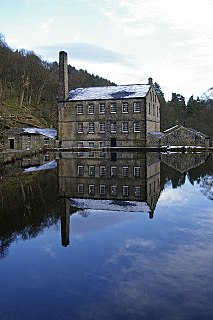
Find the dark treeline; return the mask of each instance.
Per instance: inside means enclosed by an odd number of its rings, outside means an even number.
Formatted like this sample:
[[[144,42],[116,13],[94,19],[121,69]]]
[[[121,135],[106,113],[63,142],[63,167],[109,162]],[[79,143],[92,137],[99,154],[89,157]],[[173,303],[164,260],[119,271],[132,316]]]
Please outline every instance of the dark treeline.
[[[209,136],[212,141],[213,137],[213,100],[204,101],[199,99],[199,96],[195,99],[192,95],[187,102],[186,102],[184,97],[181,94],[173,93],[170,101],[165,102],[164,95],[159,85],[156,82],[154,85],[159,97],[161,105],[161,132],[173,126],[178,123],[187,127],[193,128]]]
[[[0,131],[10,127],[27,125],[44,126],[56,126],[56,122],[58,86],[58,62],[51,63],[44,61],[32,51],[28,51],[23,49],[14,51],[6,43],[3,36],[0,33]],[[89,74],[86,70],[77,70],[73,67],[69,65],[69,78],[70,89],[78,87],[93,86],[103,86],[112,85],[113,83],[101,77]]]

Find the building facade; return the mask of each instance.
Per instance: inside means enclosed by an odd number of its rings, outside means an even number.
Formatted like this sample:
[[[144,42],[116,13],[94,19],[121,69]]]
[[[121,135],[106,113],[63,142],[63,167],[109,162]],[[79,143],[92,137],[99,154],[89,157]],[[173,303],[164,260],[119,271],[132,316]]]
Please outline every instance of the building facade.
[[[98,148],[109,147],[143,147],[147,145],[147,134],[150,132],[160,132],[160,104],[151,79],[148,80],[148,84],[126,85],[100,87],[78,88],[69,92],[68,91],[67,62],[67,54],[62,51],[59,56],[59,92],[58,115],[58,136],[61,148],[80,147]]]

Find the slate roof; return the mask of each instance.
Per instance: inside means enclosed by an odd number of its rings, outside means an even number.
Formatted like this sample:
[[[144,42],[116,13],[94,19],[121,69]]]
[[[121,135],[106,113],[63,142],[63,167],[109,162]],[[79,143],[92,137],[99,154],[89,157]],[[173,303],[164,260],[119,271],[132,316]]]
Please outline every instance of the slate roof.
[[[146,97],[151,85],[147,84],[135,84],[133,85],[124,85],[112,86],[98,87],[78,88],[70,91],[69,94],[68,101],[94,100],[106,100],[134,98],[142,98]]]

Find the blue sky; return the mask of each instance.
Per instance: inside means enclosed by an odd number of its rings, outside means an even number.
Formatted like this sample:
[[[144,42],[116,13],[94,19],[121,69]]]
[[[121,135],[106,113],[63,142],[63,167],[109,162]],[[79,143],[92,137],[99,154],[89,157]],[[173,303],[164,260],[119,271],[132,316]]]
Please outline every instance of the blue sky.
[[[196,98],[213,85],[213,32],[213,0],[148,0],[28,0],[0,0],[0,31],[5,37],[6,42],[14,49],[25,49],[32,50],[46,61],[58,61],[58,51],[63,50],[68,51],[69,63],[78,69],[85,69],[89,72],[106,78],[118,84],[146,83],[149,76],[161,86],[166,98],[170,100],[172,92],[181,93],[187,100],[193,94]]]

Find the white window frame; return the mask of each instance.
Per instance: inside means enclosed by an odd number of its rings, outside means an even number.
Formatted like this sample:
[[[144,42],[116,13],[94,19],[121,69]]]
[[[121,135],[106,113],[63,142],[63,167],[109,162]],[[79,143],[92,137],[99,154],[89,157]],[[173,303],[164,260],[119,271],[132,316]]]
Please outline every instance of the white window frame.
[[[102,185],[101,183],[100,188],[100,195],[105,196],[106,194],[106,185]]]
[[[134,189],[134,193],[135,197],[140,197],[141,195],[141,186],[135,186]]]
[[[89,195],[95,195],[95,185],[93,184],[89,184],[88,187],[88,191]]]
[[[77,132],[81,134],[82,133],[84,133],[83,126],[83,122],[79,122],[78,124],[77,122]]]
[[[100,166],[100,167],[99,171],[100,169],[99,174],[101,176],[106,176],[106,167],[107,166],[104,165]]]
[[[129,103],[127,102],[123,102],[122,107],[122,113],[128,113],[129,111]]]
[[[77,107],[77,114],[83,114],[83,104],[78,104]]]
[[[139,121],[137,121],[133,123],[133,130],[136,134],[137,133],[141,132],[141,125]]]
[[[113,121],[113,123],[112,121],[110,125],[111,133],[117,133],[117,125],[116,121]]]
[[[116,178],[117,174],[117,166],[111,166],[111,170],[110,168],[111,172],[111,176],[115,176]]]
[[[88,133],[94,133],[95,126],[94,122],[89,122],[88,125]]]
[[[110,110],[112,111],[110,112],[116,114],[117,112],[117,105],[114,101],[114,103],[111,103],[110,109],[111,108]]]
[[[141,105],[140,101],[135,101],[133,104],[133,109],[134,113],[140,113],[141,111]]]
[[[112,185],[111,188],[111,195],[115,195],[113,196],[117,195],[117,185]]]
[[[84,184],[78,184],[78,194],[79,194],[83,195],[84,193]]]
[[[104,114],[106,109],[105,108],[105,103],[100,103],[99,106],[99,112],[100,114]]]
[[[88,114],[94,114],[94,103],[89,103],[88,106]]]
[[[84,176],[84,166],[83,165],[79,165],[78,168],[78,176]]]
[[[123,167],[122,168],[122,176],[124,177],[128,177],[129,175],[129,167],[127,166]]]
[[[106,123],[104,122],[100,122],[99,125],[100,133],[106,133]]]
[[[127,185],[123,186],[123,195],[124,197],[128,197],[129,195],[129,186],[125,186]]]
[[[141,176],[141,167],[139,166],[135,167],[134,168],[134,177],[136,177],[140,178]]]
[[[88,172],[89,176],[95,176],[95,165],[89,165],[88,168]]]
[[[77,147],[79,148],[83,148],[83,142],[78,142]],[[81,157],[83,157],[83,151],[79,151],[81,152],[78,152],[78,156]]]
[[[129,132],[128,129],[129,125],[127,121],[123,122],[122,123],[122,132],[124,133],[128,133]]]

